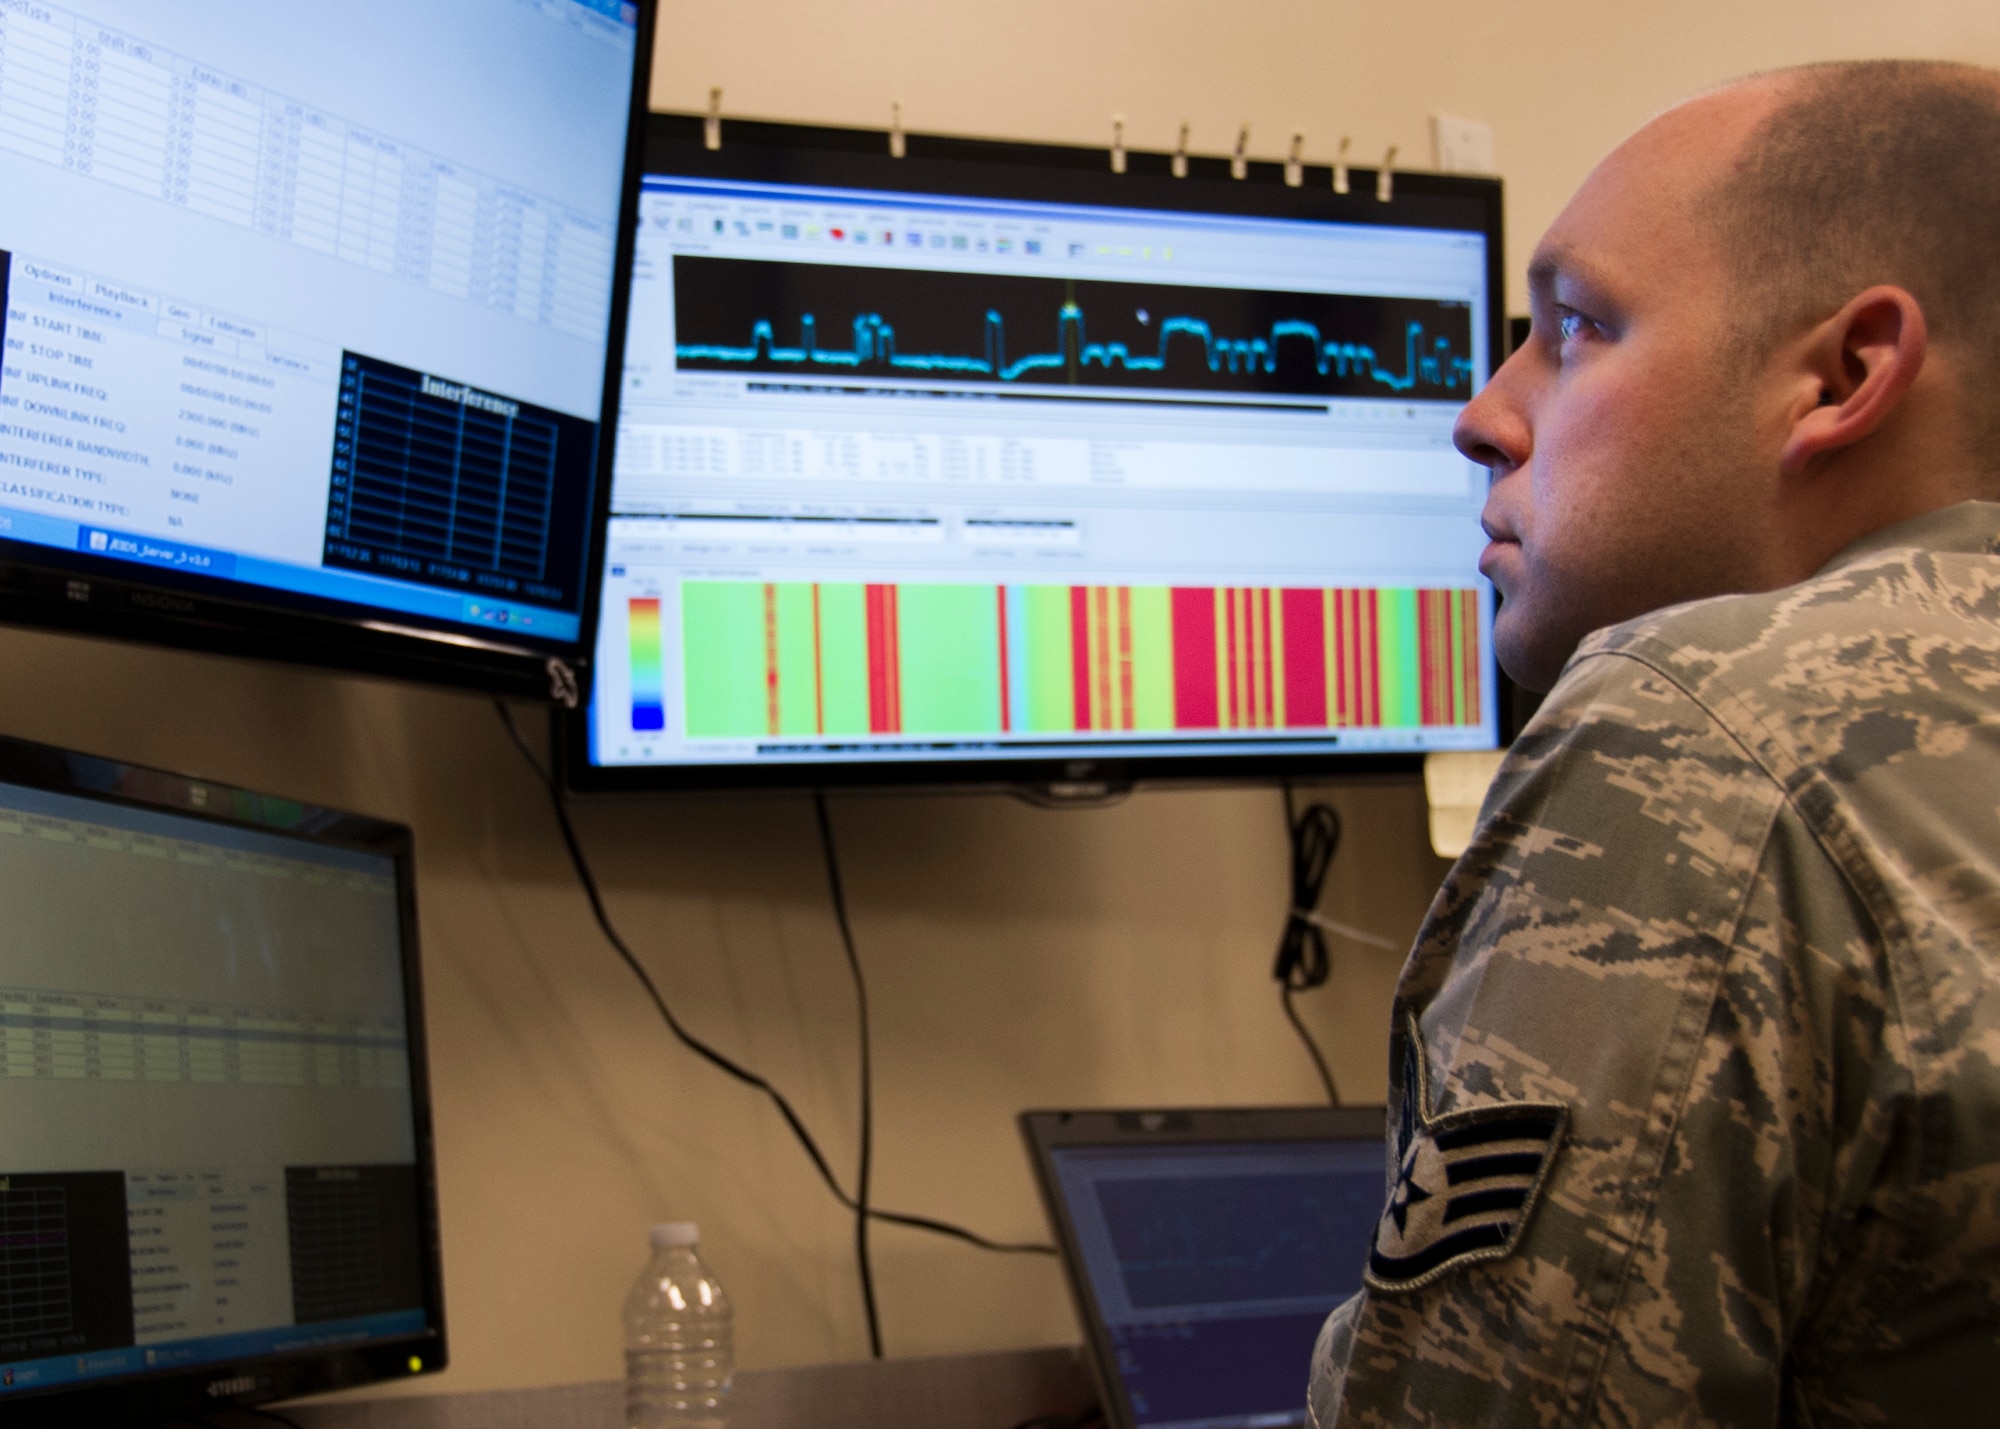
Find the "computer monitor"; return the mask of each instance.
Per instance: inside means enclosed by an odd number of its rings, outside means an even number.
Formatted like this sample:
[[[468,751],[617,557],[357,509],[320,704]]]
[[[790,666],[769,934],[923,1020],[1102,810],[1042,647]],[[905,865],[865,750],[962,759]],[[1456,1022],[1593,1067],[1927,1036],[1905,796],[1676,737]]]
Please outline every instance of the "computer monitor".
[[[604,404],[615,400],[627,225],[651,51],[651,0],[358,0],[331,6],[261,0],[50,0],[0,11],[0,619],[537,693],[549,686],[548,659],[580,663],[594,613],[592,542]]]
[[[1240,180],[1225,160],[1131,153],[1121,173],[1104,151],[910,137],[900,159],[880,134],[725,121],[711,150],[696,119],[654,115],[641,197],[592,707],[570,727],[569,776],[581,788],[929,781],[1026,784],[1364,768],[1434,750],[1496,747],[1502,708],[1490,645],[1493,592],[1476,571],[1486,474],[1451,447],[1452,420],[1501,353],[1500,184],[1496,180],[1348,171],[1251,163]]]
[[[1385,1192],[1383,1108],[1283,1108],[1028,1112],[1020,1120],[1093,1359],[1110,1429],[1281,1429],[1304,1425],[1312,1349],[1328,1313],[1361,1288],[1363,1270]]]
[[[152,1423],[444,1366],[445,1344],[409,831],[399,825],[8,739],[0,743],[0,1127],[0,1419],[11,1425]]]

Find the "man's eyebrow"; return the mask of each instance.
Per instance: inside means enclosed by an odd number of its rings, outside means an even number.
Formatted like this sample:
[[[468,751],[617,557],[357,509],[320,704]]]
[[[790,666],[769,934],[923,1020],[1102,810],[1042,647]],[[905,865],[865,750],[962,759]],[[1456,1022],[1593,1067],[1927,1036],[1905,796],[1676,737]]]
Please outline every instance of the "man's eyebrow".
[[[1538,251],[1531,260],[1526,274],[1531,295],[1545,295],[1552,298],[1559,279],[1566,279],[1575,284],[1585,293],[1597,295],[1600,302],[1608,288],[1602,277],[1602,271],[1573,250],[1565,247],[1553,247]]]
[[[1546,248],[1537,251],[1531,260],[1527,270],[1527,280],[1531,291],[1544,292],[1552,289],[1558,276],[1573,265],[1573,257],[1567,250],[1560,248]]]

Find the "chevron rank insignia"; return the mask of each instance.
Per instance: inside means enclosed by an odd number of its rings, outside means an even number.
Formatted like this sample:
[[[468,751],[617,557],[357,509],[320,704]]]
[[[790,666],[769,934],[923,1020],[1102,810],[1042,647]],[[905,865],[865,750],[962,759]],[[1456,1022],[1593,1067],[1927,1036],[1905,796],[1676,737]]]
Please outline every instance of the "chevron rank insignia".
[[[1470,1107],[1432,1117],[1427,1056],[1415,1017],[1410,1017],[1406,1033],[1403,1124],[1398,1135],[1399,1169],[1373,1240],[1364,1277],[1369,1288],[1390,1293],[1420,1289],[1457,1268],[1508,1256],[1518,1245],[1567,1127],[1568,1108],[1559,1103],[1505,1103]]]

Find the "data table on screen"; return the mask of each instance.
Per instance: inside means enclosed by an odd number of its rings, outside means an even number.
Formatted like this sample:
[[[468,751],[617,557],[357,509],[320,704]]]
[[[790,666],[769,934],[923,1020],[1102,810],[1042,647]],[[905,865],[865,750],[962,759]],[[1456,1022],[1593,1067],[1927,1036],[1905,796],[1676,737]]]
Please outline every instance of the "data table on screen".
[[[279,1009],[251,1009],[49,990],[0,988],[0,1078],[208,1083],[249,1085],[396,1088],[407,1083],[407,1049],[399,1031]]]
[[[0,8],[0,148],[336,258],[583,337],[599,337],[605,321],[614,244],[612,226],[427,151],[406,138],[380,133],[62,8],[37,4]]]

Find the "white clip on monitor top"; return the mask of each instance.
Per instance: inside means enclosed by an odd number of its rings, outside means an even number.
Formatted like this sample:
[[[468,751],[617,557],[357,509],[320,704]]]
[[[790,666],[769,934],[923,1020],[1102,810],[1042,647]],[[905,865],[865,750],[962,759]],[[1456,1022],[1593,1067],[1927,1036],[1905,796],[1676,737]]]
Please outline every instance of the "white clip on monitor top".
[[[1407,765],[1426,750],[1496,748],[1504,703],[1490,644],[1493,592],[1476,570],[1486,475],[1451,446],[1453,418],[1501,356],[1500,184],[1496,180],[1401,174],[1387,203],[1369,181],[1339,193],[1329,166],[1247,160],[1239,182],[1230,159],[909,137],[896,158],[878,134],[725,120],[711,150],[698,117],[653,115],[645,163],[591,706],[568,725],[567,778],[579,789],[925,783],[1102,790],[1145,779],[1265,776]]]
[[[13,740],[0,740],[0,900],[8,921],[0,957],[0,1422],[18,1426],[200,1422],[220,1409],[444,1367],[445,1345],[410,834],[399,825]]]
[[[263,0],[54,0],[0,10],[0,339],[0,619],[538,694],[588,650],[601,422],[615,393],[630,212],[651,48],[651,0],[364,0],[332,7]]]

